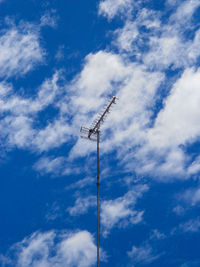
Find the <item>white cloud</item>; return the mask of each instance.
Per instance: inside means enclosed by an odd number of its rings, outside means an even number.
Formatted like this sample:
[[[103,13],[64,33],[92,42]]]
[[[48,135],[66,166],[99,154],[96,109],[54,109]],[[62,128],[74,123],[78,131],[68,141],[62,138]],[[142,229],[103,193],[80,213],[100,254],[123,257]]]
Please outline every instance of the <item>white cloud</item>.
[[[166,3],[168,5],[173,6],[177,6],[178,3],[179,5],[180,1],[181,0],[167,0]]]
[[[162,37],[154,36],[150,38],[150,51],[144,55],[143,59],[145,64],[150,67],[154,67],[159,69],[162,68],[164,69],[168,67],[173,66],[173,68],[179,68],[183,67],[192,66],[197,60],[200,55],[198,48],[200,43],[199,31],[196,32],[193,40],[186,41],[177,32],[173,33],[171,31],[171,26],[163,33]]]
[[[101,108],[105,101],[105,97],[112,94],[113,96],[118,91],[117,96],[119,97],[119,101],[114,109],[116,109],[109,116],[103,127],[104,127],[104,131],[109,130],[110,134],[109,138],[102,144],[103,150],[107,152],[115,146],[119,145],[121,150],[126,151],[127,147],[130,147],[130,143],[137,143],[143,142],[144,133],[141,129],[145,127],[145,125],[149,123],[151,114],[150,107],[154,106],[154,99],[157,88],[162,81],[164,77],[161,73],[157,72],[153,73],[148,71],[140,65],[124,61],[123,58],[118,55],[101,51],[96,54],[90,56],[82,72],[74,86],[76,88],[80,88],[75,99],[72,99],[72,113],[75,109],[77,113],[73,120],[74,125],[87,125],[90,121],[94,119],[93,114],[96,113]],[[94,150],[94,145],[80,140],[71,151],[71,156],[81,156],[86,154],[93,150]]]
[[[23,98],[16,95],[11,95],[11,85],[1,84],[1,109],[4,113],[8,112],[12,113],[2,121],[5,136],[8,136],[9,144],[21,147],[31,147],[38,151],[47,151],[68,141],[73,137],[78,137],[79,127],[86,124],[92,116],[104,103],[105,96],[113,94],[117,91],[120,100],[104,125],[104,131],[109,131],[108,137],[102,144],[102,152],[107,152],[114,148],[120,148],[117,155],[125,162],[128,169],[134,168],[139,172],[157,172],[161,174],[169,173],[184,174],[185,155],[179,147],[180,144],[185,144],[198,137],[199,128],[197,123],[199,119],[198,112],[198,82],[200,78],[200,70],[187,69],[175,84],[165,102],[164,108],[159,112],[153,127],[149,129],[149,123],[151,122],[152,110],[155,104],[157,88],[163,80],[163,75],[158,72],[148,72],[144,66],[126,61],[116,54],[101,51],[96,54],[88,56],[81,74],[77,76],[71,84],[70,97],[63,95],[66,89],[59,84],[62,74],[61,72],[56,72],[51,79],[47,79],[40,87],[36,98]],[[44,128],[36,129],[33,126],[35,120],[33,116],[54,102],[58,98],[56,106],[59,115]],[[71,158],[84,155],[95,150],[94,144],[79,140],[70,153]],[[132,148],[137,146],[138,153],[127,153],[130,149],[130,144]],[[158,162],[158,158],[163,159],[162,165]],[[68,117],[71,117],[71,123],[68,122]],[[188,98],[185,104],[184,98]],[[149,158],[149,154],[154,155]],[[97,87],[100,82],[101,86]]]
[[[94,144],[81,140],[76,141],[79,135],[80,126],[87,126],[94,120],[94,114],[102,108],[106,97],[117,94],[119,101],[114,110],[109,116],[102,129],[106,133],[102,138],[102,153],[107,153],[116,149],[118,158],[128,171],[135,170],[139,173],[146,173],[157,176],[181,175],[186,178],[191,174],[196,174],[199,170],[198,157],[187,170],[188,157],[180,146],[190,144],[198,138],[199,128],[198,102],[200,97],[198,87],[200,76],[200,70],[188,67],[195,63],[199,55],[199,30],[195,32],[194,37],[185,42],[184,32],[180,30],[184,16],[180,14],[187,14],[187,29],[192,28],[191,19],[200,2],[191,2],[191,7],[187,10],[188,4],[185,0],[169,18],[168,23],[164,25],[161,21],[162,13],[146,9],[140,9],[134,19],[129,16],[125,20],[125,27],[115,32],[119,49],[119,54],[106,51],[100,51],[95,54],[90,54],[86,57],[82,71],[66,86],[59,86],[59,80],[62,75],[58,71],[52,78],[47,80],[41,85],[35,98],[25,98],[18,95],[11,95],[11,86],[2,83],[0,89],[0,109],[5,115],[0,127],[4,129],[1,133],[11,146],[17,146],[21,148],[29,147],[37,152],[48,151],[53,148],[61,146],[64,142],[76,142],[70,152],[68,160],[94,152],[96,148]],[[157,99],[161,97],[158,90],[165,79],[164,70],[173,65],[175,67],[187,67],[182,75],[174,85],[161,110],[154,114]],[[99,12],[106,12],[110,18],[119,11],[124,9],[126,1],[116,1],[112,7],[113,1],[107,0],[100,3]],[[52,103],[57,112],[56,116],[42,128],[34,126],[40,111],[44,111]],[[62,162],[57,159],[48,161],[46,172],[53,171]],[[134,54],[136,55],[135,62],[128,58]],[[14,25],[15,32],[20,31]],[[22,30],[21,36],[27,33]],[[147,30],[141,32],[142,27]],[[155,71],[154,67],[162,71]],[[34,34],[39,34],[36,30]],[[9,31],[14,28],[10,27]]]
[[[38,29],[34,25],[22,23],[18,26],[13,25],[6,30],[1,30],[0,35],[0,76],[2,77],[21,76],[32,70],[35,66],[44,62],[44,57],[45,53],[43,49],[40,44],[40,35]]]
[[[63,142],[63,140],[66,140],[66,131],[70,132],[69,131],[65,121],[61,119],[57,121],[53,124],[49,123],[46,128],[40,129],[36,129],[34,126],[35,119],[40,111],[45,110],[47,106],[53,104],[55,98],[59,96],[63,91],[63,87],[59,84],[62,78],[62,73],[58,71],[49,79],[46,79],[38,89],[38,92],[35,98],[32,97],[28,98],[21,97],[14,93],[14,91],[11,85],[4,82],[0,84],[0,110],[2,114],[2,118],[0,126],[2,129],[1,134],[7,141],[10,147],[17,146],[21,148],[31,148],[38,151],[47,150],[51,146],[56,146]],[[57,134],[54,133],[57,131]]]
[[[85,231],[80,231],[73,233],[58,233],[52,230],[48,232],[43,233],[37,232],[33,234],[29,237],[24,239],[23,241],[13,245],[12,249],[17,257],[15,262],[9,266],[30,267],[74,267],[86,267],[93,266],[96,261],[96,248],[93,237],[89,232]]]
[[[0,97],[3,98],[7,96],[12,90],[12,85],[5,82],[1,82],[0,85]]]
[[[47,151],[53,148],[58,147],[67,141],[68,141],[71,133],[71,129],[65,120],[61,118],[56,120],[52,123],[49,123],[45,128],[38,131],[37,135],[33,141],[34,145],[36,146],[37,150],[42,151]]]
[[[176,3],[166,23],[162,22],[162,12],[143,8],[137,10],[131,18],[131,13],[123,19],[125,22],[124,27],[115,31],[113,43],[118,45],[121,65],[126,67],[126,75],[120,77],[120,87],[117,83],[117,90],[120,101],[115,111],[109,117],[103,129],[109,131],[109,138],[102,144],[104,153],[116,147],[119,159],[123,159],[123,163],[127,161],[126,168],[129,170],[135,169],[140,173],[157,173],[157,176],[166,176],[173,175],[185,177],[199,171],[198,159],[187,169],[189,158],[184,152],[180,145],[189,145],[198,138],[199,128],[198,104],[199,98],[198,91],[199,77],[199,70],[190,67],[197,63],[199,56],[199,28],[196,29],[192,19],[195,12],[200,5],[200,1],[183,1],[179,4],[177,0]],[[169,95],[165,100],[163,109],[159,112],[155,119],[155,123],[150,128],[152,111],[156,102],[156,97],[157,90],[163,78],[161,74],[155,72],[155,69],[164,71],[171,67],[175,69],[178,68],[185,68],[183,74],[173,86]],[[99,12],[111,18],[123,9],[126,1],[101,1],[99,8]],[[79,156],[74,151],[81,151],[82,155],[90,151],[87,147],[80,149],[80,141],[73,149],[74,155]],[[127,57],[135,55],[135,61],[141,63],[135,64],[131,64]],[[109,81],[113,79],[101,71],[106,79],[109,88]],[[188,38],[188,32],[193,31],[193,35]],[[155,79],[151,79],[148,75],[155,75]],[[137,147],[136,151],[130,152],[130,147],[133,149]],[[82,71],[82,74],[89,77],[88,73]],[[108,53],[104,53],[104,57],[108,57]],[[137,71],[142,73],[136,77]],[[90,63],[94,64],[90,56]],[[148,68],[153,71],[147,72]],[[132,7],[136,4],[132,2]],[[108,67],[105,72],[109,72]],[[153,81],[157,82],[149,84]],[[143,92],[142,88],[146,88]]]
[[[62,87],[58,85],[62,78],[62,73],[58,71],[56,71],[51,78],[45,80],[37,90],[38,91],[36,97],[28,98],[24,98],[14,93],[14,90],[10,84],[4,83],[6,82],[1,83],[1,90],[2,92],[6,92],[2,95],[0,95],[0,101],[1,105],[0,108],[1,112],[8,112],[18,116],[19,115],[29,116],[39,112],[40,111],[45,109],[48,105],[52,104],[55,99],[55,97],[61,93],[62,91]]]
[[[32,119],[22,115],[18,115],[20,116],[7,116],[4,120],[1,126],[4,128],[3,133],[5,135],[7,135],[7,140],[8,146],[16,146],[20,148],[29,148],[29,146],[32,140],[35,133],[35,132],[32,128],[31,124],[33,123]]]
[[[86,187],[91,185],[91,184],[95,183],[95,179],[91,177],[86,177],[86,178],[76,181],[78,182],[73,183],[65,188],[66,190],[77,189],[82,189]]]
[[[157,240],[165,239],[166,237],[166,235],[158,230],[159,229],[156,229],[152,230],[152,231],[150,235],[150,239]]]
[[[126,10],[126,11],[131,9],[132,5],[131,6],[132,1],[130,0],[102,0],[99,5],[99,14],[101,14],[111,19],[116,15],[119,13],[121,13]]]
[[[103,228],[103,232],[104,236],[106,236],[114,226],[123,227],[127,225],[128,224],[137,224],[142,221],[142,218],[144,211],[140,211],[134,210],[134,209],[137,199],[141,197],[148,189],[149,188],[145,185],[139,185],[132,188],[134,189],[130,191],[123,196],[115,199],[113,200],[106,200],[102,202],[101,207],[101,224]]]
[[[76,94],[76,98],[72,99],[75,106],[81,108],[81,112],[84,113],[84,111],[88,112],[90,107],[90,110],[95,109],[95,110],[103,104],[105,100],[105,96],[112,92],[112,83],[117,83],[124,80],[130,73],[131,69],[125,65],[121,57],[116,54],[110,53],[104,51],[100,51],[95,54],[89,54],[86,58],[84,67],[80,74],[75,81],[74,87],[79,89],[78,93]]]
[[[159,19],[160,15],[154,11],[143,8],[138,13],[135,19],[128,18],[125,22],[125,25],[121,28],[116,30],[114,33],[116,40],[114,40],[113,45],[117,45],[121,52],[128,52],[128,54],[133,55],[133,54],[137,56],[137,59],[141,57],[141,50],[140,52],[141,47],[146,44],[145,43],[144,38],[149,38],[153,35],[158,32],[161,27],[161,23]],[[149,32],[148,35],[140,31],[141,27],[145,27]],[[143,51],[142,51],[143,54],[145,52]]]
[[[53,178],[55,175],[60,176],[68,175],[74,173],[72,174],[76,174],[80,173],[80,168],[74,165],[70,162],[64,157],[51,157],[43,156],[45,157],[41,157],[34,165],[33,168],[37,171],[41,173],[42,175],[47,174],[51,174]]]
[[[165,106],[163,110],[161,110],[156,119],[155,126],[149,134],[151,139],[155,146],[171,146],[183,144],[190,140],[194,140],[199,134],[200,126],[199,128],[198,123],[199,119],[198,106],[200,98],[199,88],[200,74],[200,69],[197,70],[193,69],[186,69],[180,79],[175,83],[172,90],[170,94],[167,98],[165,102]]]
[[[200,228],[200,219],[198,218],[196,219],[192,219],[182,224],[181,223],[179,227],[182,231],[186,232],[190,232],[192,233],[196,232],[199,232]]]
[[[178,7],[175,13],[170,18],[172,22],[176,22],[177,24],[177,21],[182,23],[189,21],[197,8],[200,6],[200,1],[198,0],[190,0],[188,1],[183,1]]]
[[[63,166],[66,162],[64,157],[61,157],[53,158],[44,157],[35,163],[34,168],[35,169],[40,172],[43,173],[54,173],[58,174],[60,173],[60,169],[63,169]]]
[[[182,175],[186,178],[188,177],[187,171],[185,165],[187,161],[187,156],[180,147],[180,145],[186,145],[193,142],[198,138],[200,130],[199,123],[198,124],[200,118],[198,110],[199,110],[199,104],[200,96],[199,92],[200,70],[190,69],[186,69],[180,78],[174,85],[168,97],[166,98],[163,109],[158,113],[153,127],[148,130],[146,137],[147,143],[137,152],[138,159],[141,160],[142,164],[138,166],[139,172],[149,172],[156,169],[161,174],[165,174],[169,175],[171,173]],[[189,167],[188,172],[190,174],[195,171],[198,171],[197,162]]]
[[[189,267],[193,266],[194,267],[199,265],[200,263],[200,261],[198,260],[193,260],[195,261],[189,261],[183,263],[183,265],[182,263],[180,267]]]
[[[178,68],[191,66],[196,63],[200,54],[198,48],[200,43],[199,30],[194,31],[194,37],[187,38],[184,33],[194,28],[194,26],[191,21],[193,14],[200,4],[200,1],[183,1],[172,14],[169,18],[168,23],[162,23],[161,17],[163,13],[144,8],[138,9],[137,15],[132,17],[130,16],[126,17],[125,23],[123,27],[115,31],[116,40],[112,43],[117,46],[122,53],[127,53],[127,56],[135,55],[137,60],[141,61],[150,68],[159,70],[168,68],[169,67]]]
[[[183,207],[179,205],[178,205],[173,208],[173,212],[175,212],[178,216],[179,214],[179,216],[184,214],[185,211]]]
[[[64,60],[65,54],[64,49],[65,51],[65,46],[64,45],[60,45],[58,48],[57,52],[55,56],[55,59],[58,61],[62,60],[63,58]]]
[[[191,206],[194,206],[199,204],[200,202],[200,188],[198,187],[194,187],[196,188],[190,188],[185,191],[181,194],[180,194],[178,198],[181,200],[182,200]]]
[[[0,264],[1,262],[3,267],[9,264],[11,266],[12,263],[10,259],[7,257],[1,254],[0,255]]]
[[[88,210],[91,207],[95,207],[96,205],[96,197],[94,196],[87,196],[89,197],[81,198],[83,197],[78,197],[75,202],[75,205],[73,207],[69,207],[67,210],[71,216],[77,216],[83,214],[85,214]]]
[[[57,19],[58,19],[56,15],[56,10],[53,9],[48,11],[43,15],[42,16],[40,20],[40,25],[41,27],[48,26],[53,27],[51,28],[56,28],[57,24]]]
[[[85,267],[94,265],[96,261],[96,245],[95,247],[93,238],[90,233],[86,231],[83,231],[73,235],[66,240],[62,241],[60,245],[60,251],[64,258],[64,262],[63,266],[76,266]]]
[[[190,175],[198,173],[200,170],[200,157],[198,156],[192,163],[189,167],[188,170],[188,174],[192,174]]]
[[[58,218],[62,216],[62,213],[61,208],[56,201],[49,207],[49,205],[46,206],[48,206],[48,210],[45,216],[45,218],[48,222],[50,221],[54,221]]]
[[[133,246],[131,251],[127,252],[128,255],[131,259],[134,264],[149,264],[154,261],[160,257],[160,255],[155,255],[153,254],[153,250],[151,246],[148,244],[143,245],[145,246],[141,246],[139,247]]]

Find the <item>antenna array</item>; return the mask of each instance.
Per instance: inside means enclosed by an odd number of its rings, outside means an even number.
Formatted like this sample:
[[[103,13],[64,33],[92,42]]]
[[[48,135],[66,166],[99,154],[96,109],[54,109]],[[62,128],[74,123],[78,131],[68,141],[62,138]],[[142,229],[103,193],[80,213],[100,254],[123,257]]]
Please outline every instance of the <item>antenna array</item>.
[[[100,182],[99,184],[100,176],[100,172],[99,157],[99,153],[100,133],[100,128],[106,117],[108,113],[110,113],[111,106],[114,104],[116,104],[116,99],[118,99],[114,96],[113,96],[111,101],[109,101],[108,105],[105,106],[103,111],[99,114],[97,118],[92,124],[90,128],[82,127],[81,127],[80,131],[84,134],[86,135],[80,137],[88,140],[97,142],[97,267],[99,267],[99,260],[100,260],[99,256],[100,256],[99,252],[100,246],[100,209],[99,192],[99,188]]]
[[[116,99],[118,99],[114,96],[113,95],[111,102],[110,100],[108,105],[104,106],[104,111],[103,109],[102,113],[98,114],[97,119],[93,121],[90,128],[83,127],[82,126],[80,131],[83,133],[87,135],[88,136],[81,136],[81,138],[88,139],[94,141],[98,140],[96,139],[94,139],[93,136],[98,134],[96,133],[101,130],[100,129],[100,128],[102,124],[105,120],[106,117],[108,113],[110,113],[111,106],[114,104],[116,104]]]

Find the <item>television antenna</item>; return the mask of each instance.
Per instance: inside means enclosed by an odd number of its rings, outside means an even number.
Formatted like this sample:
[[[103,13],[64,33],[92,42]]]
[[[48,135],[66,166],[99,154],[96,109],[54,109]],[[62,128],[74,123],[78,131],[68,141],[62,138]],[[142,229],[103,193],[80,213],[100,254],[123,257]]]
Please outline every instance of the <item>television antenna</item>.
[[[106,115],[110,112],[110,109],[113,104],[116,104],[116,99],[117,99],[114,95],[111,100],[104,108],[103,112],[99,114],[97,118],[92,124],[90,128],[82,127],[81,127],[80,131],[84,134],[86,135],[80,137],[91,141],[95,141],[97,144],[97,267],[99,267],[100,253],[99,254],[100,246],[100,206],[99,195],[100,175],[99,151],[100,135],[100,128],[105,119]]]

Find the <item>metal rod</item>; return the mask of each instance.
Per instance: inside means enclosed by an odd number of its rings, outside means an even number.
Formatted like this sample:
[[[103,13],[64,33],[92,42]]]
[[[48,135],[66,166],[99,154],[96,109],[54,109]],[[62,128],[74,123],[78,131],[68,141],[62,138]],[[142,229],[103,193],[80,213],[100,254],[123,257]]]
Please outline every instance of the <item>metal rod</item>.
[[[99,254],[100,244],[100,210],[99,193],[99,188],[100,182],[99,184],[100,178],[100,169],[99,154],[100,132],[101,131],[97,130],[97,267],[99,267],[100,253]]]
[[[109,113],[112,105],[113,103],[114,105],[117,98],[114,96],[113,95],[112,99],[106,107],[102,114],[100,114],[96,120],[93,123],[91,128],[81,127],[81,132],[88,135],[84,136],[81,136],[81,137],[92,141],[96,141],[97,143],[97,267],[99,267],[100,261],[100,201],[99,197],[100,177],[100,159],[99,154],[100,134],[100,129],[101,125],[105,119],[107,114]]]

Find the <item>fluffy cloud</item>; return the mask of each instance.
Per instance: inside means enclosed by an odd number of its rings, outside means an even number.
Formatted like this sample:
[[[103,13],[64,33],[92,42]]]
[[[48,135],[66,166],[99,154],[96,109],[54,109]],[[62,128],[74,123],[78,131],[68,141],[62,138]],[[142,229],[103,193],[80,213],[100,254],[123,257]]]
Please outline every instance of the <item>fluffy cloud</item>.
[[[58,71],[52,78],[45,81],[41,86],[35,99],[26,99],[16,96],[10,96],[11,86],[4,83],[1,87],[1,108],[3,112],[12,112],[1,122],[5,129],[10,129],[8,136],[9,144],[15,144],[20,147],[27,145],[31,146],[40,151],[47,151],[53,147],[57,147],[70,140],[72,136],[77,137],[79,128],[82,123],[89,121],[90,113],[94,114],[102,106],[105,96],[117,90],[120,100],[114,112],[110,114],[107,121],[104,125],[104,131],[109,131],[109,136],[102,145],[102,151],[107,152],[115,146],[120,148],[118,157],[123,159],[127,169],[135,168],[139,172],[147,172],[156,171],[161,174],[170,172],[178,174],[184,174],[185,154],[179,146],[186,144],[191,140],[195,140],[198,136],[199,129],[198,124],[198,82],[200,78],[199,70],[187,69],[173,86],[172,90],[165,101],[163,109],[158,113],[153,127],[149,128],[152,114],[151,110],[155,104],[157,89],[164,77],[160,72],[148,72],[145,67],[134,63],[126,62],[118,55],[101,51],[96,54],[88,56],[82,72],[74,80],[71,85],[72,96],[59,99],[57,106],[59,116],[45,127],[36,131],[33,127],[33,115],[44,109],[58,98],[60,92],[66,92],[58,83],[61,76]],[[84,155],[95,150],[95,145],[78,140],[70,153],[70,158]],[[137,147],[138,153],[133,156],[129,146]],[[194,171],[194,164],[189,168],[188,173]],[[67,120],[69,116],[73,116],[69,125]],[[101,80],[101,88],[96,86]],[[162,158],[162,164],[157,160]],[[187,103],[183,102],[186,96]],[[24,128],[23,135],[21,132]]]
[[[16,256],[16,261],[11,261],[9,266],[30,267],[60,267],[64,266],[75,267],[86,267],[93,266],[96,261],[96,247],[94,244],[93,236],[89,232],[85,231],[81,231],[73,233],[57,233],[53,231],[43,233],[37,232],[33,234],[29,237],[24,239],[23,241],[16,244],[12,247],[10,252],[14,253]]]
[[[158,150],[163,149],[172,149],[169,156],[174,155],[169,159],[168,168],[170,163],[176,162],[176,166],[180,172],[184,165],[184,161],[186,157],[178,146],[182,145],[186,145],[191,142],[193,142],[198,138],[200,129],[198,125],[199,118],[198,105],[200,98],[199,89],[198,85],[200,78],[200,70],[189,69],[184,72],[182,76],[174,85],[172,89],[170,94],[165,101],[165,105],[163,109],[159,113],[157,117],[153,128],[149,130],[148,134],[148,138],[149,146],[153,148]],[[190,173],[195,171],[194,164],[188,169]],[[172,168],[175,167],[172,164]]]
[[[144,133],[140,130],[145,127],[145,125],[149,123],[151,114],[150,109],[154,104],[154,98],[158,86],[163,80],[164,76],[158,72],[153,73],[148,71],[142,66],[135,63],[124,62],[122,57],[116,54],[101,51],[96,54],[90,56],[81,74],[76,81],[74,87],[82,88],[78,92],[75,99],[72,99],[72,108],[79,111],[73,120],[74,125],[84,125],[94,119],[92,115],[96,113],[103,105],[105,97],[116,93],[120,100],[114,108],[115,110],[109,116],[103,127],[105,132],[107,129],[110,133],[109,137],[103,144],[103,150],[107,152],[115,146],[119,145],[121,150],[126,150],[130,143],[139,143],[143,141]],[[90,150],[92,146],[91,144],[86,145],[83,141],[77,143],[71,152],[72,156],[81,156],[87,154]],[[100,86],[96,84],[100,82]]]
[[[78,140],[80,125],[86,126],[95,119],[95,114],[102,108],[106,97],[117,94],[119,101],[103,126],[103,131],[107,134],[102,137],[102,153],[107,153],[117,149],[117,157],[129,172],[134,170],[140,173],[147,173],[159,176],[173,174],[185,176],[199,172],[198,157],[187,169],[188,158],[181,146],[190,144],[198,138],[199,128],[198,103],[199,99],[198,86],[200,75],[199,69],[191,68],[198,58],[199,54],[199,29],[186,43],[185,33],[182,29],[183,18],[187,15],[186,29],[188,30],[194,26],[191,19],[200,2],[195,0],[187,9],[188,3],[184,2],[171,13],[167,24],[161,24],[161,15],[154,11],[143,8],[136,12],[134,19],[130,15],[125,21],[125,26],[121,29],[114,32],[115,40],[119,49],[119,54],[107,51],[100,51],[94,54],[90,54],[86,57],[82,71],[66,86],[61,86],[59,82],[62,76],[60,72],[56,72],[52,78],[45,81],[39,88],[36,98],[26,98],[12,93],[12,86],[3,82],[0,86],[0,109],[4,115],[0,126],[2,135],[11,147],[16,145],[21,148],[30,148],[38,152],[47,151],[69,141],[73,145],[69,155],[70,160],[80,156],[84,156],[97,148],[89,142]],[[180,78],[171,87],[171,91],[164,101],[161,110],[157,110],[157,102],[165,90],[162,86],[165,82],[165,72],[171,66],[185,68]],[[50,104],[56,109],[56,115],[44,127],[35,127],[35,123],[40,112],[45,110]],[[13,29],[16,35],[20,31],[20,41],[28,33],[38,37],[38,32],[27,31],[25,26],[20,30],[14,26],[8,30],[10,37]],[[128,5],[127,1],[116,1],[113,7],[115,11],[111,17]],[[47,173],[61,163],[60,159],[48,160]],[[112,0],[100,2],[100,12],[111,6]],[[38,170],[42,168],[42,161],[37,166]],[[133,63],[129,56],[136,56]],[[38,55],[33,51],[31,55]]]
[[[140,211],[134,210],[134,207],[138,198],[140,198],[148,189],[149,188],[145,185],[138,185],[130,191],[123,196],[115,199],[113,200],[106,200],[102,202],[101,207],[101,224],[103,228],[103,233],[105,237],[114,226],[123,227],[128,225],[126,224],[136,224],[142,221],[142,218],[144,211]]]
[[[126,10],[130,9],[132,7],[131,2],[131,0],[104,0],[100,2],[99,7],[99,13],[109,18],[110,19],[112,19],[116,14],[121,13]]]
[[[169,96],[168,96],[166,100],[164,109],[160,111],[156,119],[155,126],[149,134],[150,136],[151,142],[153,142],[153,146],[176,146],[182,144],[184,144],[188,141],[193,140],[199,135],[200,127],[198,126],[198,122],[200,118],[198,111],[200,98],[199,88],[200,74],[200,70],[190,69],[184,71],[182,76],[174,85]]]
[[[121,52],[125,52],[129,55],[136,55],[137,59],[141,58],[141,51],[144,55],[143,47],[148,45],[147,39],[148,41],[152,36],[156,34],[161,27],[161,23],[159,14],[152,10],[149,10],[145,8],[141,8],[136,17],[134,20],[130,17],[126,20],[124,25],[122,28],[115,30],[114,35],[116,39],[113,43],[116,47],[117,44],[117,46],[120,51]],[[142,27],[147,29],[148,30],[148,34],[143,31],[142,33],[141,29]]]
[[[38,30],[33,24],[22,23],[18,26],[12,25],[6,30],[1,30],[0,35],[0,77],[20,76],[25,74],[29,71],[32,70],[35,65],[40,64],[44,62],[44,57],[45,53],[40,44],[40,35]]]
[[[169,67],[178,68],[191,66],[196,63],[200,54],[198,48],[200,43],[199,30],[197,29],[192,37],[188,38],[188,32],[195,27],[191,20],[195,10],[199,7],[200,3],[199,1],[183,1],[175,11],[169,17],[168,23],[162,23],[161,16],[159,12],[144,8],[140,8],[135,17],[128,16],[123,27],[115,31],[116,40],[112,43],[118,47],[121,52],[126,52],[128,57],[134,55],[137,60],[141,61],[150,68],[164,70]]]
[[[200,73],[199,69],[196,70],[192,68],[184,71],[181,77],[177,80],[168,96],[165,100],[163,108],[158,113],[152,128],[146,128],[146,133],[144,137],[145,142],[141,148],[139,148],[136,156],[134,156],[138,162],[138,166],[136,163],[136,168],[140,173],[145,172],[151,173],[152,170],[155,175],[155,169],[159,175],[169,175],[170,173],[178,175],[182,175],[186,178],[189,174],[193,174],[199,171],[199,166],[198,159],[195,160],[188,169],[186,168],[188,157],[180,147],[182,145],[188,146],[198,139],[200,130],[198,120],[199,122],[199,102],[200,98],[199,89]],[[131,154],[127,155],[128,162],[133,158]]]
[[[164,69],[168,67],[173,66],[173,68],[177,68],[191,66],[195,64],[200,54],[197,47],[199,46],[200,42],[200,32],[198,31],[196,32],[193,40],[185,41],[183,37],[181,37],[176,31],[173,35],[171,32],[171,26],[163,32],[162,37],[158,38],[157,36],[150,39],[150,52],[143,56],[144,63],[150,67],[155,66],[153,67],[160,68],[164,68]]]

